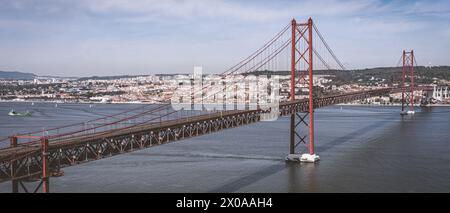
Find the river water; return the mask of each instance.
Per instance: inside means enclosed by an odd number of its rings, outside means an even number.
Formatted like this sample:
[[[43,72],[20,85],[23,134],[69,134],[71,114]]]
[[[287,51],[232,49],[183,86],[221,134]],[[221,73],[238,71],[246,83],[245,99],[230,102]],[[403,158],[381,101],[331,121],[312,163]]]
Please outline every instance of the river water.
[[[184,140],[116,156],[71,167],[64,168],[65,176],[50,179],[50,192],[450,192],[450,107],[417,108],[414,116],[399,116],[399,107],[381,107],[333,106],[319,109],[315,112],[316,151],[322,160],[314,164],[287,163],[283,160],[289,149],[289,118],[283,118],[269,122],[261,122],[212,134]],[[48,103],[0,103],[0,139],[14,133],[48,128],[52,126],[77,122],[119,112],[137,106],[130,104],[99,104],[89,107],[89,104],[60,104],[56,107]],[[12,107],[17,111],[33,110],[33,117],[12,117],[6,115]],[[0,183],[0,192],[10,192],[10,183]]]

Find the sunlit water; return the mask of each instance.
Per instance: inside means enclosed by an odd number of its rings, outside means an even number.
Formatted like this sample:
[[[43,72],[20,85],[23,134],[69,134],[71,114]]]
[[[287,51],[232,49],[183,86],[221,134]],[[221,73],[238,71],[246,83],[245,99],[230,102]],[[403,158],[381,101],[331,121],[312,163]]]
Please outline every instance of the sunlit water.
[[[65,176],[50,179],[50,188],[52,192],[450,192],[450,107],[418,108],[414,116],[399,116],[399,107],[376,107],[334,106],[316,110],[315,114],[316,138],[316,150],[322,160],[315,164],[285,163],[284,158],[289,150],[289,118],[282,118],[272,122],[262,122],[190,139],[180,141],[82,164],[64,169]],[[53,104],[35,103],[0,103],[0,139],[14,132],[23,132],[81,121],[119,112],[137,106],[126,104],[110,104],[89,106],[89,104],[59,104],[57,108]],[[32,117],[12,117],[6,115],[11,108],[20,111],[30,110],[34,112]],[[10,192],[10,183],[0,183],[0,192]]]

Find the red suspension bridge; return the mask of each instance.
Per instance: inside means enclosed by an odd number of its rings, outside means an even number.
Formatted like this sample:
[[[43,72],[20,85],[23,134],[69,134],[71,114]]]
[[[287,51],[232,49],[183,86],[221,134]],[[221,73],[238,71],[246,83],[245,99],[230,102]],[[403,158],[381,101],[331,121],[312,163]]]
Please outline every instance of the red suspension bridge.
[[[62,168],[171,142],[262,121],[266,115],[290,116],[290,148],[287,160],[314,162],[320,159],[314,149],[314,109],[326,106],[402,92],[402,113],[414,113],[414,91],[426,90],[430,88],[414,86],[414,71],[415,59],[413,51],[403,52],[402,59],[403,63],[402,82],[401,87],[387,87],[319,97],[314,94],[314,70],[324,69],[345,71],[345,67],[334,53],[310,17],[305,23],[298,23],[293,20],[264,45],[249,56],[219,75],[223,83],[204,85],[198,91],[191,90],[191,104],[205,100],[205,91],[210,91],[209,96],[214,96],[213,102],[220,102],[224,105],[223,110],[198,110],[174,109],[170,103],[145,105],[130,110],[80,123],[56,127],[40,131],[12,135],[0,151],[0,182],[11,181],[12,192],[37,192],[41,187],[43,192],[49,192],[49,177],[62,175]],[[233,79],[238,75],[246,77],[251,73],[267,70],[291,70],[289,99],[281,102],[276,107],[262,108],[258,103],[256,108],[250,109],[247,105],[244,110],[237,107],[237,82]],[[32,191],[22,183],[25,181],[37,181],[37,185]],[[235,94],[231,98],[221,93],[231,86]],[[298,154],[297,149],[302,144],[307,147],[307,152]],[[230,100],[234,103],[233,109],[225,109]],[[245,92],[246,105],[250,98]],[[409,106],[409,112],[404,110]]]

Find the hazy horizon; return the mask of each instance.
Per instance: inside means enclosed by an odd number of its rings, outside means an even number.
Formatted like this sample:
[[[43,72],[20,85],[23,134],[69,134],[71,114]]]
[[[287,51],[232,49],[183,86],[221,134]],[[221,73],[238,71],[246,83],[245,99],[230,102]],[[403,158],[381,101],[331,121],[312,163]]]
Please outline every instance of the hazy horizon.
[[[241,60],[261,46],[293,18],[302,21],[311,16],[334,51],[348,69],[359,69],[395,66],[403,49],[414,49],[418,64],[425,66],[431,65],[435,66],[449,64],[448,50],[450,46],[450,1],[397,1],[375,0],[362,1],[350,0],[297,1],[228,1],[216,0],[210,1],[194,0],[190,1],[118,0],[86,0],[70,1],[48,0],[35,1],[15,0],[5,0],[0,3],[0,70],[26,72],[42,76],[71,76],[75,77],[191,73],[195,65],[202,65],[204,73],[220,73]]]
[[[33,74],[40,77],[59,77],[74,78],[78,78],[99,77],[104,77],[125,76],[137,76],[158,75],[185,75],[192,74],[192,70],[191,72],[168,73],[160,73],[156,72],[148,73],[124,74],[104,75],[95,75],[97,74],[80,76],[72,75],[50,75],[44,74],[42,75],[38,75],[32,72],[20,71],[16,70],[10,71],[12,70],[0,70],[0,72],[18,72],[22,73]],[[361,70],[368,69],[391,68],[395,68],[395,66],[390,66],[392,67],[372,67],[362,68],[348,69],[344,71],[347,71]],[[290,70],[268,70],[266,71],[281,72],[285,72]],[[450,65],[435,65],[431,67],[450,67]],[[208,73],[204,72],[203,74],[221,74],[219,73]],[[324,71],[324,69],[316,69],[316,71]],[[424,67],[428,66],[424,66],[420,65],[420,66]],[[400,68],[402,67],[398,67],[396,68]]]

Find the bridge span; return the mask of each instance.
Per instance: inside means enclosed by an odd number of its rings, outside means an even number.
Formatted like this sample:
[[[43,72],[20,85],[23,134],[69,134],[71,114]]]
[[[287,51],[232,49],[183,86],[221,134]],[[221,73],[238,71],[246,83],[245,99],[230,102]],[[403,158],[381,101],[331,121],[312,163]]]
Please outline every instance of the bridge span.
[[[40,136],[35,134],[21,134],[10,136],[10,146],[0,149],[0,182],[11,181],[12,185],[12,192],[27,191],[37,192],[42,185],[43,192],[49,192],[49,177],[63,175],[62,168],[67,167],[116,155],[176,141],[188,138],[212,133],[261,121],[272,116],[290,116],[290,148],[288,158],[313,162],[319,159],[314,150],[314,109],[326,106],[388,95],[392,93],[402,93],[402,106],[408,103],[411,107],[414,103],[413,91],[430,89],[425,87],[414,87],[413,67],[415,59],[411,56],[405,64],[406,55],[403,53],[403,80],[400,87],[385,87],[377,89],[366,90],[322,97],[314,97],[313,72],[313,65],[317,62],[331,70],[330,63],[319,50],[324,50],[343,72],[345,68],[326,43],[312,20],[308,19],[306,23],[298,23],[294,20],[261,48],[245,59],[220,75],[223,79],[239,74],[272,69],[279,61],[272,62],[282,55],[282,51],[287,51],[290,62],[289,67],[291,71],[289,101],[281,102],[278,106],[266,109],[213,111],[195,115],[173,117],[163,121],[162,117],[169,118],[171,115],[184,112],[177,110],[169,110],[155,118],[139,123],[119,128],[103,128],[113,126],[121,122],[138,118],[144,114],[161,113],[161,110],[170,108],[170,104],[164,104],[150,110],[95,127],[71,132]],[[309,152],[298,157],[295,149],[299,144],[307,144]],[[36,180],[40,182],[34,190],[28,190],[22,182]],[[296,99],[295,95],[299,90],[308,91],[308,98]],[[313,39],[322,44],[324,48],[313,48]],[[309,130],[306,135],[297,129]],[[409,70],[410,82],[405,81]],[[24,139],[30,140],[27,142],[19,142]],[[201,92],[209,88],[205,87]]]

